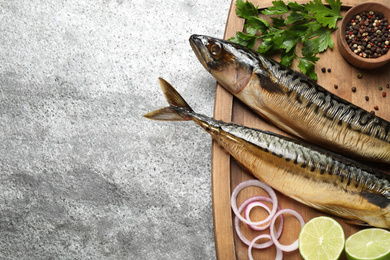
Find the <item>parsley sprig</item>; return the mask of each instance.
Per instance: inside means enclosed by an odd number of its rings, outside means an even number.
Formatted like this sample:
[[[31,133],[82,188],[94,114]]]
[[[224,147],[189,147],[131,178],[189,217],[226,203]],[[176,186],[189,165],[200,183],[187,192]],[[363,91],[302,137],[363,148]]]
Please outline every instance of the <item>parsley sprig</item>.
[[[258,16],[258,8],[248,1],[237,0],[236,5],[236,14],[246,20],[245,26],[246,32],[237,32],[235,36],[229,39],[229,40],[253,49],[257,40],[260,38],[263,41],[256,51],[268,56],[277,52],[281,52],[281,63],[290,67],[295,57],[299,59],[299,63],[298,67],[302,73],[317,81],[317,75],[314,70],[315,63],[319,60],[317,54],[326,50],[328,47],[333,49],[334,43],[331,37],[331,32],[337,29],[336,24],[337,20],[342,18],[340,12],[341,4],[340,0],[324,0],[329,4],[330,8],[326,7],[321,0],[314,0],[304,5],[293,2],[285,3],[283,0],[273,1],[273,6],[261,11],[262,14],[271,16],[272,25]],[[302,44],[302,56],[296,55],[296,45],[301,42]]]

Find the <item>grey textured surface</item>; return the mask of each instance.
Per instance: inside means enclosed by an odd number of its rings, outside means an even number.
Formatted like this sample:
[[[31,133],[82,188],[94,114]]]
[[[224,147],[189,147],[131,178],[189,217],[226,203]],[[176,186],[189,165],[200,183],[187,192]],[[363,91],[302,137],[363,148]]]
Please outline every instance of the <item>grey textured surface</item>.
[[[93,0],[42,1],[0,1],[0,259],[215,259],[211,193],[211,138],[192,122],[155,122],[143,118],[142,114],[167,105],[156,80],[160,76],[172,83],[197,112],[212,115],[216,81],[203,69],[191,50],[188,39],[191,34],[205,34],[222,38],[230,5],[228,0],[201,1],[171,0],[163,1]]]

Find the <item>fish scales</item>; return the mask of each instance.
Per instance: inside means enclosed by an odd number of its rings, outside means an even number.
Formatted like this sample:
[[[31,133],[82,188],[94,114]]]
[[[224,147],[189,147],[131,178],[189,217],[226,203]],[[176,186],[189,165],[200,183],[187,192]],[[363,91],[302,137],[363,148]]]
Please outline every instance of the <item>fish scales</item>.
[[[225,132],[241,139],[256,146],[265,152],[270,153],[276,157],[283,158],[287,163],[297,165],[303,168],[308,168],[309,171],[319,173],[320,175],[327,174],[336,176],[336,180],[349,185],[354,183],[355,185],[362,184],[361,188],[366,187],[367,189],[374,190],[381,192],[390,200],[390,179],[388,175],[382,174],[375,175],[369,173],[363,169],[363,164],[359,167],[351,165],[350,161],[335,154],[332,154],[327,151],[318,149],[314,150],[310,145],[305,145],[293,140],[273,133],[238,125],[219,122],[220,128]],[[316,179],[319,177],[310,173],[307,175]],[[368,183],[376,183],[375,187],[368,185]],[[329,168],[324,168],[326,164]]]
[[[192,120],[204,129],[215,140],[235,158],[237,162],[259,179],[289,197],[314,208],[355,221],[365,222],[376,227],[390,228],[390,176],[386,174],[363,165],[353,160],[310,144],[273,133],[230,123],[222,122],[194,112],[170,84],[162,80],[161,84],[165,93],[171,93],[166,96],[171,106],[146,114],[145,117],[158,120]]]
[[[364,205],[374,211],[384,209],[390,205],[389,191],[390,187],[387,175],[382,174],[378,176],[354,165],[350,161],[340,158],[336,155],[330,155],[325,152],[319,152],[291,141],[285,141],[283,137],[279,137],[253,129],[233,125],[228,128],[222,126],[225,135],[233,135],[229,138],[214,137],[237,161],[261,180],[283,193],[305,204],[324,211],[348,218],[352,218],[358,215],[359,209],[354,209],[354,203]],[[255,146],[252,156],[239,150],[245,145],[234,145],[224,142],[239,138],[236,142],[247,142]],[[313,185],[317,189],[321,192],[313,191]],[[265,174],[266,171],[273,174]],[[287,144],[282,147],[282,143]],[[334,205],[331,209],[329,205]],[[365,219],[369,221],[370,217]]]
[[[293,94],[294,99],[305,108],[310,108],[317,114],[328,119],[333,120],[339,125],[345,123],[348,128],[354,131],[371,136],[383,141],[390,142],[390,124],[366,111],[346,101],[331,93],[316,83],[299,75],[299,73],[287,68],[276,62],[265,58],[266,57],[258,56],[262,62],[263,66],[269,69],[269,77],[274,80],[274,84],[280,84],[283,88],[285,94],[289,97]]]
[[[335,95],[302,74],[287,67],[252,50],[243,47],[237,44],[211,37],[199,35],[192,35],[189,40],[196,55],[204,67],[218,80],[220,84],[242,101],[262,117],[288,133],[347,156],[368,161],[390,164],[390,122],[383,119]]]

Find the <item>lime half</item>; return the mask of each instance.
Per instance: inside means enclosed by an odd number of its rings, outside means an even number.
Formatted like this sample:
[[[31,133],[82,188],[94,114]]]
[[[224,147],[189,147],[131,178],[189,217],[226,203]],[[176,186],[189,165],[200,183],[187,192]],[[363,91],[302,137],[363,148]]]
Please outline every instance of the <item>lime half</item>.
[[[369,259],[373,260],[382,259],[390,260],[390,232],[386,230],[378,228],[368,228],[360,231],[350,236],[346,241],[345,249],[346,251],[347,259]]]
[[[299,238],[299,249],[300,253],[304,259],[309,260],[323,260],[321,259],[327,260],[338,259],[343,251],[344,247],[345,239],[344,232],[340,224],[332,218],[321,216],[312,219],[304,225],[300,233]]]

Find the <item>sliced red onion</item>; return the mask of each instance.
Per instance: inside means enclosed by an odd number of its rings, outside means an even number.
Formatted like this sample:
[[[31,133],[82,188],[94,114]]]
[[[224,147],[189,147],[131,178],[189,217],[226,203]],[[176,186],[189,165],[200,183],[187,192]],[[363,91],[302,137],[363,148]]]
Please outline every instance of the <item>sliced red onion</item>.
[[[249,198],[243,202],[240,206],[238,210],[240,215],[246,206],[250,203],[254,201],[261,201],[272,202],[272,201],[269,197],[263,196],[254,196],[250,198]],[[245,244],[249,246],[251,242],[251,241],[246,238],[243,234],[240,227],[239,222],[239,218],[236,216],[234,221],[235,227],[236,232],[241,241]],[[253,246],[253,248],[259,249],[263,249],[273,245],[273,244],[272,240],[266,242],[261,244],[256,244],[256,242]],[[282,232],[283,224],[283,216],[281,216],[281,220],[279,226],[279,228],[277,232],[276,237],[279,238]],[[280,210],[279,205],[276,209]]]
[[[253,201],[246,206],[245,209],[244,215],[247,220],[251,221],[250,216],[250,211],[255,207],[261,207],[265,209],[268,213],[269,214],[271,214],[271,211],[269,207],[265,204],[259,201]],[[270,226],[270,222],[267,223],[267,224],[260,226],[247,225],[252,229],[258,231],[264,230],[268,228]],[[264,198],[268,198],[270,201],[272,200],[267,197]]]
[[[253,256],[252,255],[252,248],[255,244],[256,241],[263,238],[267,238],[271,240],[271,236],[267,234],[263,234],[254,238],[250,243],[248,249],[248,255],[250,260],[254,260]],[[278,247],[274,247],[276,248],[276,255],[275,260],[282,260],[283,256],[283,252]]]
[[[296,217],[300,223],[302,228],[305,223],[304,219],[303,218],[299,213],[294,210],[290,209],[282,209],[276,213],[271,221],[270,230],[271,238],[276,247],[277,247],[283,251],[288,252],[294,251],[294,250],[298,249],[298,239],[291,244],[289,245],[283,245],[279,243],[277,234],[275,234],[275,222],[278,216],[285,213],[290,214]]]
[[[272,218],[275,214],[277,210],[278,201],[275,193],[271,187],[262,182],[261,181],[252,179],[253,180],[248,180],[241,183],[237,185],[235,189],[233,190],[231,198],[231,206],[233,211],[238,218],[243,222],[249,225],[257,226],[266,223],[272,219]],[[237,201],[237,196],[241,190],[250,186],[256,186],[261,188],[267,192],[270,196],[272,200],[272,205],[273,203],[271,214],[265,219],[261,221],[255,222],[250,221],[241,216],[240,212],[238,211],[237,204],[236,199]]]

